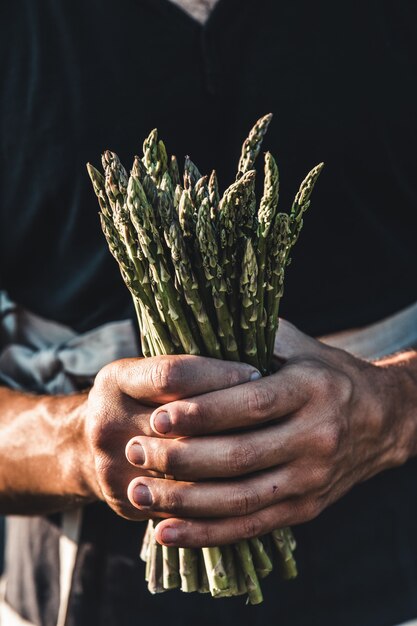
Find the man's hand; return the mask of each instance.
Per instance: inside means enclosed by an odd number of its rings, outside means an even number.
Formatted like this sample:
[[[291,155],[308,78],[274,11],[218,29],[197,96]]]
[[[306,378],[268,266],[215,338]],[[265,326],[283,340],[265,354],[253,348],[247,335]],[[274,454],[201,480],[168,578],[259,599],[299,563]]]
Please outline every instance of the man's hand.
[[[142,475],[151,476],[156,474],[147,468],[135,468],[125,459],[125,446],[129,439],[138,434],[145,436],[154,434],[149,425],[149,419],[154,407],[162,403],[196,395],[208,391],[219,390],[249,381],[253,375],[260,377],[254,368],[245,364],[224,362],[189,356],[171,356],[146,359],[128,359],[115,362],[107,366],[99,373],[89,394],[76,394],[68,396],[36,396],[0,388],[0,512],[4,514],[40,514],[59,511],[99,499],[105,500],[118,514],[133,520],[139,520],[149,516],[147,512],[132,507],[127,498],[127,487],[134,478]]]
[[[150,427],[150,417],[155,406],[199,394],[232,387],[250,381],[252,377],[260,378],[260,373],[247,364],[225,362],[212,359],[181,355],[139,359],[125,359],[108,365],[98,374],[85,406],[85,418],[86,434],[90,455],[86,454],[85,459],[89,456],[94,462],[94,471],[88,463],[87,469],[92,487],[97,497],[102,499],[121,516],[134,520],[149,518],[149,512],[132,507],[126,496],[129,483],[138,477],[162,476],[160,472],[151,468],[144,468],[140,462],[141,448],[130,447],[130,457],[137,462],[136,468],[126,460],[125,451],[126,443],[135,435],[142,434],[144,438],[155,434]],[[170,484],[166,482],[161,484],[162,497],[169,499]],[[158,452],[158,444],[164,445],[165,441],[152,437],[154,448]]]
[[[286,322],[281,322],[277,348],[282,367],[274,375],[229,389],[169,403],[155,410],[151,418],[152,429],[165,440],[154,437],[133,437],[126,449],[127,459],[138,469],[174,475],[176,481],[148,476],[133,479],[128,488],[130,502],[141,512],[169,518],[157,526],[157,538],[162,544],[194,547],[223,544],[265,533],[275,528],[311,520],[354,485],[385,469],[405,462],[410,453],[410,440],[415,441],[416,419],[410,420],[410,403],[404,402],[400,394],[417,397],[417,381],[396,365],[380,367],[355,358],[342,350],[331,348],[305,335]]]

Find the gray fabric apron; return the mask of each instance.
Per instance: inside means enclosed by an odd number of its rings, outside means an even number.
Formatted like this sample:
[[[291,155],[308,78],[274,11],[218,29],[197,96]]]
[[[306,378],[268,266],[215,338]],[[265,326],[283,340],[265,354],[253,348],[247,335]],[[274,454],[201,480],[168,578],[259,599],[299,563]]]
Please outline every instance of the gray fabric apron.
[[[0,292],[0,338],[0,383],[13,389],[43,394],[67,394],[90,387],[98,371],[108,363],[121,358],[138,356],[139,348],[133,322],[126,320],[107,324],[83,334],[78,334],[66,326],[44,319],[25,310],[13,303],[4,292]],[[62,513],[59,531],[56,535],[56,552],[59,563],[57,567],[59,596],[57,626],[64,626],[71,585],[71,579],[77,552],[77,546],[82,520],[82,509]],[[14,516],[7,519],[6,530],[6,574],[7,570],[7,560],[14,561],[15,551],[27,541],[29,524],[33,525],[31,518]],[[3,599],[0,612],[0,626],[33,626],[30,622],[21,617],[7,602],[7,575],[3,583]],[[45,533],[45,542],[55,541],[46,536],[50,529],[45,528],[41,518],[37,518],[40,534]]]

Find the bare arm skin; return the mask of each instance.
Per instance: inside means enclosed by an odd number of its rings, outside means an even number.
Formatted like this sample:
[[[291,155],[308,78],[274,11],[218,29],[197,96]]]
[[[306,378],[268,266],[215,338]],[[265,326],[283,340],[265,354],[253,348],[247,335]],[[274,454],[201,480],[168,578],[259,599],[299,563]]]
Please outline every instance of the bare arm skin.
[[[127,460],[124,453],[126,444],[134,435],[154,435],[148,423],[155,405],[246,382],[254,372],[253,367],[187,356],[127,359],[110,364],[101,370],[90,393],[57,397],[31,395],[0,388],[0,514],[44,514],[62,510],[99,499],[106,501],[117,513],[131,519],[144,519],[149,515],[132,507],[126,496],[129,483],[136,477],[156,475],[152,470],[134,468]]]
[[[85,393],[63,397],[36,396],[0,388],[0,514],[34,514],[49,513],[70,508],[78,504],[86,503],[94,499],[90,485],[85,482],[84,467],[88,462],[88,457],[84,458],[82,468],[79,462],[80,456],[85,455],[83,406],[86,400]]]

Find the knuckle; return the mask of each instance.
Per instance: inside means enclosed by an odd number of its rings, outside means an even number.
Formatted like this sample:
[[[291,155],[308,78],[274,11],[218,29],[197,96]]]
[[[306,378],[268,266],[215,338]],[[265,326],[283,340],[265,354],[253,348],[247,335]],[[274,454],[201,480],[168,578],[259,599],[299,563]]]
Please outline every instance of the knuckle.
[[[342,439],[342,430],[338,423],[335,419],[330,419],[322,429],[320,436],[320,448],[323,456],[328,457],[334,457],[337,453],[340,447]]]
[[[113,382],[115,373],[115,363],[109,363],[102,368],[97,374],[94,380],[94,388],[99,391],[108,389],[109,382]]]
[[[183,381],[183,367],[180,359],[174,360],[170,357],[162,356],[154,360],[148,372],[150,383],[155,392],[164,395],[170,395],[176,392]]]
[[[207,428],[207,419],[208,417],[198,401],[179,400],[171,403],[169,411],[172,423],[176,434],[181,435],[190,435],[199,434]]]
[[[291,524],[301,524],[312,520],[317,517],[320,512],[318,505],[318,501],[311,497],[305,497],[297,500],[293,505],[291,517]]]
[[[311,378],[311,384],[313,388],[313,391],[321,396],[327,395],[331,395],[334,390],[334,377],[331,372],[327,367],[321,366],[316,366],[315,369],[314,374]]]
[[[157,459],[157,469],[162,472],[167,474],[174,475],[177,473],[180,465],[179,459],[180,455],[179,451],[173,442],[169,444],[171,445],[159,447],[156,455]]]
[[[314,519],[318,516],[321,511],[321,509],[318,499],[310,498],[305,500],[302,506],[300,511],[302,520],[300,521],[305,522],[310,521]]]
[[[262,523],[257,516],[251,515],[253,516],[244,517],[240,523],[239,530],[240,530],[239,534],[242,539],[249,539],[261,535],[263,531]]]
[[[344,372],[337,369],[331,368],[322,364],[318,365],[317,363],[312,366],[313,370],[310,374],[309,379],[312,392],[321,399],[325,398],[334,405],[342,406],[349,403],[353,395],[354,389],[353,383],[350,377]]]
[[[176,417],[174,414],[173,418],[177,426],[177,421],[180,421],[183,428],[191,433],[197,433],[204,429],[204,426],[207,426],[207,417],[204,411],[198,402],[192,401],[194,402],[182,402],[178,405],[181,409],[179,414]]]
[[[272,412],[275,404],[275,393],[265,385],[253,385],[247,392],[247,399],[246,403],[247,407],[248,415],[256,420],[266,417]]]
[[[326,465],[320,465],[310,469],[310,476],[309,485],[311,489],[321,489],[328,486],[331,481],[332,473],[330,467]]]
[[[227,453],[226,465],[231,473],[239,475],[249,472],[254,468],[256,461],[257,453],[253,445],[247,443],[243,444],[236,444],[229,449]]]
[[[247,515],[258,509],[260,504],[260,496],[256,491],[250,488],[249,487],[236,489],[231,495],[230,504],[231,511],[237,516],[242,516]]]
[[[354,393],[354,385],[352,380],[347,374],[340,372],[338,379],[337,392],[340,404],[347,405],[351,403]]]

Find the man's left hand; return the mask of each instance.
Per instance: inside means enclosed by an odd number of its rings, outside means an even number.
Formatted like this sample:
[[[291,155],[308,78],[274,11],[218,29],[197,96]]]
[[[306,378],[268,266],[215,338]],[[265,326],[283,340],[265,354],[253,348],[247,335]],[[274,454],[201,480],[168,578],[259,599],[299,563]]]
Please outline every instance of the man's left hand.
[[[276,351],[282,365],[275,374],[254,382],[169,403],[155,410],[151,418],[151,425],[158,437],[139,436],[132,439],[126,447],[127,459],[131,444],[138,443],[144,448],[145,463],[140,467],[175,477],[167,488],[166,479],[140,476],[129,484],[128,497],[133,506],[153,511],[156,517],[167,518],[157,526],[156,537],[164,545],[191,547],[220,545],[267,533],[275,528],[302,523],[312,519],[356,484],[387,468],[399,465],[407,460],[409,438],[414,435],[401,419],[400,403],[396,368],[381,367],[356,358],[345,351],[330,347],[303,334],[287,322],[281,321]]]

